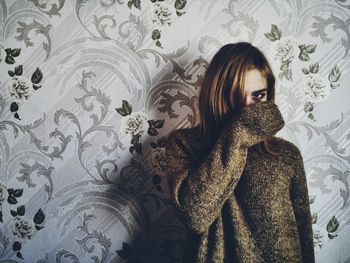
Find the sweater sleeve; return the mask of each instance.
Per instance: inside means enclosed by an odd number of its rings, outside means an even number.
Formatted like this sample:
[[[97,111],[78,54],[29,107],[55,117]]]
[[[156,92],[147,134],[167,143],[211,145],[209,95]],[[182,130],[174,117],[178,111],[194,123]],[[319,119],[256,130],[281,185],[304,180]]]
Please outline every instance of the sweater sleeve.
[[[292,179],[291,188],[291,199],[297,223],[302,253],[303,262],[311,263],[315,261],[313,240],[312,219],[310,208],[308,194],[308,190],[306,176],[304,167],[303,158],[298,148],[296,148],[295,174]]]
[[[166,159],[168,163],[168,182],[171,196],[175,203],[182,213],[185,221],[194,232],[199,233],[205,232],[210,224],[215,220],[229,192],[235,185],[240,177],[244,167],[247,153],[247,149],[241,148],[237,142],[223,142],[226,134],[225,132],[222,137],[216,143],[206,160],[195,171],[192,167],[194,162],[189,153],[188,145],[180,138],[176,134],[168,140],[166,147]]]
[[[208,228],[218,216],[224,203],[232,192],[234,188],[239,180],[245,165],[248,147],[263,140],[265,136],[274,134],[283,127],[284,123],[283,119],[275,104],[269,103],[260,103],[261,105],[255,106],[244,111],[240,118],[232,118],[223,129],[204,162],[197,167],[193,169],[194,160],[191,156],[191,152],[187,142],[182,136],[181,131],[176,131],[168,138],[166,146],[166,152],[167,172],[170,195],[176,206],[180,211],[185,222],[193,231],[199,234],[208,230]],[[243,125],[244,120],[257,120],[257,115],[262,116],[261,125],[266,130],[252,131],[249,125]]]

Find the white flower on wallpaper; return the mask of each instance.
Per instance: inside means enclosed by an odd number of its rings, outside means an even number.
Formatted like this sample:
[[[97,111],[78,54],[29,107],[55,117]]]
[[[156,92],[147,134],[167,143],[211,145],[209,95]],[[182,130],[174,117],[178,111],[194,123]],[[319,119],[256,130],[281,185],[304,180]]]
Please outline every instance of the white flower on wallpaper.
[[[286,108],[290,122],[287,133],[298,141],[298,134],[306,148],[311,140],[325,142],[321,151],[328,148],[328,155],[321,155],[323,165],[336,161],[341,164],[349,155],[339,136],[330,134],[342,128],[343,121],[336,118],[343,107],[339,107],[328,126],[313,125],[307,119],[325,122],[325,117],[316,107],[333,108],[330,102],[340,100],[346,84],[346,57],[341,57],[341,50],[349,51],[347,15],[348,9],[344,1],[303,1],[293,9],[289,5],[270,2],[272,6],[266,19],[266,5],[250,4],[255,11],[254,20],[244,7],[244,1],[205,1],[119,0],[76,1],[75,9],[69,8],[70,1],[26,1],[25,5],[17,6],[15,1],[4,0],[6,15],[3,20],[5,34],[0,46],[0,67],[4,69],[1,75],[0,110],[5,131],[0,146],[7,154],[3,164],[19,171],[28,171],[28,176],[37,177],[36,187],[30,187],[14,177],[11,185],[0,180],[0,261],[35,262],[67,261],[98,262],[126,261],[130,262],[180,262],[178,256],[185,239],[185,231],[168,206],[167,194],[162,188],[166,182],[161,175],[166,171],[165,149],[167,133],[171,126],[183,118],[176,113],[187,114],[182,105],[195,109],[191,94],[199,89],[195,82],[196,74],[207,65],[210,54],[206,54],[198,43],[208,44],[210,51],[219,47],[215,44],[232,38],[230,31],[242,30],[240,35],[233,39],[248,40],[264,47],[276,77],[282,100],[286,99]],[[346,247],[347,219],[344,213],[349,203],[345,172],[339,167],[339,172],[311,172],[319,177],[311,177],[310,192],[322,198],[312,207],[314,242],[317,260],[333,263],[349,261],[350,255]],[[145,111],[134,91],[122,94],[132,102],[136,112],[132,112],[131,104],[123,99],[109,83],[116,68],[120,68],[121,77],[128,78],[123,69],[111,61],[123,57],[124,51],[141,63],[143,77],[137,78],[141,82],[150,78],[155,89],[155,97],[142,85],[145,98],[154,103],[150,111]],[[164,90],[157,88],[157,73],[162,62],[171,64],[180,81],[192,91],[183,95],[183,86],[175,96],[167,92],[161,97]],[[34,104],[43,93],[35,92],[40,86],[48,92],[62,90],[58,97],[50,97],[53,106],[43,113],[45,117],[32,124],[28,123],[27,116],[37,119],[30,111],[36,108]],[[129,197],[136,196],[142,207],[130,207],[130,212],[123,206],[117,209],[118,202],[106,203],[100,198],[120,194],[114,187],[115,183],[127,189]],[[161,52],[161,47],[175,46],[164,38],[169,33],[178,38],[189,38],[189,49],[182,48]],[[139,214],[150,219],[145,226],[149,231],[143,235],[136,235],[135,217]],[[115,210],[125,221],[110,228],[101,228],[104,219],[115,218]],[[112,50],[117,53],[115,57],[102,52],[111,40],[119,46]],[[232,15],[222,11],[233,9],[232,16],[226,29],[220,25],[224,16]],[[81,191],[69,203],[64,188]],[[111,147],[94,145],[94,149],[89,148],[89,142],[104,139]],[[193,56],[206,56],[197,60],[201,64],[189,63],[182,67],[180,61],[186,61]],[[94,164],[101,179],[88,180]],[[55,234],[54,242],[41,242],[48,233]],[[66,34],[61,34],[59,26],[71,24]],[[192,25],[195,35],[187,36],[186,25]],[[17,150],[26,154],[26,159],[17,161]],[[331,206],[333,201],[343,198],[343,206]],[[38,2],[56,2],[57,6],[42,6]],[[93,71],[106,73],[92,81]],[[172,81],[174,76],[171,72],[160,81]],[[195,115],[188,115],[188,122],[195,126]],[[126,226],[130,234],[116,237],[112,232],[125,233]],[[55,171],[46,178],[42,174],[52,167]],[[35,200],[35,197],[52,194],[53,198]],[[146,248],[143,241],[151,239],[153,246]],[[180,112],[173,111],[173,105],[180,102]],[[265,36],[260,29],[270,29],[271,23],[275,24]],[[12,144],[18,140],[27,140],[28,144]],[[306,122],[299,115],[301,109],[305,111]],[[98,198],[96,207],[89,205],[94,198]],[[82,70],[84,78],[74,85]],[[167,128],[163,127],[164,122],[159,116],[166,116]],[[111,119],[110,107],[117,109]],[[52,166],[41,161],[53,159]],[[31,58],[34,51],[38,54],[34,62]],[[91,196],[92,190],[103,195]],[[84,34],[70,34],[81,29]],[[31,12],[36,21],[29,22]],[[72,160],[80,161],[75,165],[69,165]],[[35,128],[41,137],[31,132]],[[85,216],[84,208],[92,212]],[[90,79],[96,87],[88,86]],[[131,156],[130,165],[124,162]],[[289,24],[291,16],[296,24]],[[88,52],[74,52],[82,48]],[[45,213],[50,224],[45,224]],[[86,220],[91,215],[96,221]],[[64,240],[68,234],[74,238]],[[124,43],[131,48],[124,50]],[[123,151],[114,152],[119,146]],[[332,190],[329,194],[322,187]],[[210,27],[204,27],[210,19]],[[29,81],[32,88],[26,90]],[[51,186],[48,194],[45,186]],[[45,180],[54,180],[47,184]]]
[[[314,108],[314,104],[323,101],[331,94],[331,90],[337,88],[339,85],[338,81],[340,80],[341,73],[337,65],[334,66],[328,75],[328,79],[319,74],[319,63],[310,64],[308,68],[302,68],[302,72],[304,73],[303,79],[301,85],[303,91],[305,95],[305,100],[308,100],[304,105],[304,112],[308,114],[308,119],[315,120],[312,112]]]
[[[302,85],[302,86],[307,99],[310,101],[315,103],[320,102],[326,99],[330,94],[330,87],[329,83],[327,79],[318,74],[310,74],[305,76],[304,77]]]
[[[288,36],[290,37],[283,37],[278,40],[273,42],[272,45],[271,50],[273,59],[276,60],[284,62],[290,61],[299,54],[299,50],[297,41],[294,37]]]
[[[154,136],[158,135],[157,129],[163,128],[164,120],[148,120],[146,115],[142,112],[138,111],[139,112],[132,112],[132,105],[126,100],[122,100],[122,107],[116,108],[116,111],[123,117],[121,121],[120,132],[126,134],[130,134],[132,138],[131,141],[132,146],[128,149],[131,154],[135,151],[140,154],[144,154],[142,152],[141,136],[146,132],[149,136]]]
[[[303,63],[311,60],[310,55],[316,51],[317,45],[315,44],[304,44],[300,42],[295,38],[291,36],[282,37],[282,30],[276,25],[272,23],[270,32],[264,33],[265,37],[272,42],[268,52],[268,58],[271,64],[273,72],[278,72],[278,80],[283,81],[283,78],[293,83],[293,75],[299,72],[293,72],[293,68],[292,66],[295,60],[299,60]],[[325,100],[330,95],[331,91],[339,86],[338,82],[340,78],[341,73],[337,65],[332,69],[328,76],[328,79],[319,74],[319,63],[317,62],[312,64],[309,64],[307,68],[302,67],[300,71],[304,74],[302,78],[301,87],[304,94],[304,99],[305,103],[303,108],[305,113],[307,113],[308,118],[315,121],[315,118],[312,112],[313,112],[315,104]]]
[[[33,232],[33,226],[27,220],[16,217],[14,220],[13,224],[12,222],[12,229],[13,235],[19,237],[17,238],[26,239],[31,239]]]
[[[126,134],[130,134],[134,136],[143,134],[144,132],[148,130],[149,125],[147,121],[147,118],[144,113],[140,112],[132,112],[128,115],[123,118],[122,118],[120,130]]]
[[[148,11],[147,15],[148,19],[152,22],[151,38],[154,42],[157,47],[163,48],[160,40],[161,38],[161,32],[162,30],[158,27],[170,27],[172,23],[176,18],[185,14],[186,13],[185,9],[186,3],[187,5],[187,0],[177,0],[173,2],[166,2],[163,0],[151,0],[151,5],[148,1],[148,5],[150,8],[145,9]],[[137,9],[142,10],[147,3],[143,2],[141,4],[141,0],[128,0],[127,5],[132,11],[134,7]],[[137,19],[133,13],[130,16],[133,21]]]
[[[152,13],[152,22],[157,24],[160,26],[170,26],[173,19],[173,15],[171,11],[171,7],[167,4],[164,2],[162,3],[157,3],[154,5],[154,9]]]
[[[32,84],[29,80],[22,76],[13,76],[9,82],[8,88],[11,95],[20,100],[27,100],[32,94],[34,90],[32,86]]]
[[[14,115],[15,119],[21,120],[18,112],[19,110],[19,101],[25,101],[29,99],[33,92],[41,87],[40,83],[43,77],[42,71],[38,68],[34,71],[30,79],[30,80],[23,76],[23,65],[16,65],[13,70],[12,66],[6,70],[10,78],[8,82],[7,89],[11,96],[15,98],[18,101],[13,101],[10,105],[10,110]],[[21,48],[5,48],[0,42],[0,62],[4,61],[6,64],[11,65],[16,63],[15,57],[19,56],[21,52]]]
[[[264,33],[265,37],[271,41],[270,51],[268,57],[272,58],[274,71],[279,72],[278,77],[282,82],[283,78],[289,81],[293,81],[292,62],[296,57],[303,61],[310,61],[310,54],[314,53],[317,45],[311,44],[308,45],[299,43],[296,38],[290,36],[286,36],[282,37],[282,32],[280,28],[276,25],[272,24],[270,32]],[[277,69],[277,65],[273,62],[278,62],[279,66],[278,65],[279,69]]]

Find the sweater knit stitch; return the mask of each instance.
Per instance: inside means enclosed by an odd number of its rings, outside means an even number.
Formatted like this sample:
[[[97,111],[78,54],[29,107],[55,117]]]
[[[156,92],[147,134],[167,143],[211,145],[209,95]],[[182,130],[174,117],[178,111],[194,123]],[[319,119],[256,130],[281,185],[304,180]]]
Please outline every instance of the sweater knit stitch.
[[[278,137],[282,147],[279,155],[262,154],[258,149],[259,145],[266,136],[271,136],[283,127],[285,123],[276,105],[268,101],[246,107],[228,121],[212,148],[207,151],[194,148],[192,135],[198,127],[173,131],[168,137],[166,146],[167,178],[171,198],[189,232],[182,263],[257,262],[314,262],[313,235],[306,177],[301,152],[294,144]]]

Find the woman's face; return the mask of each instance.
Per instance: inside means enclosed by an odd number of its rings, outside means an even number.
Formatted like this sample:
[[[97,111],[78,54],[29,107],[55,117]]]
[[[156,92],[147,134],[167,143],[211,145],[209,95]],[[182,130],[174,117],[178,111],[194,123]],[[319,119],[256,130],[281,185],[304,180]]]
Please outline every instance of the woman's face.
[[[245,106],[248,106],[252,104],[256,103],[260,101],[266,101],[267,99],[267,81],[265,77],[261,74],[259,70],[255,69],[249,69],[246,73],[245,77],[244,90],[244,102]]]

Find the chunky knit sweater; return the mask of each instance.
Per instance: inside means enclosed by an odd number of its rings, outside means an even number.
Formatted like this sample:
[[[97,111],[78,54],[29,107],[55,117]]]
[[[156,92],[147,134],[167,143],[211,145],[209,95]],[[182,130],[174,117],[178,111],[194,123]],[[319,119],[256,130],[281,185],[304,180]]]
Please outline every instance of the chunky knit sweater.
[[[272,136],[286,124],[277,106],[268,100],[246,107],[228,120],[210,150],[202,150],[192,147],[194,140],[192,136],[198,127],[173,131],[168,137],[166,146],[167,178],[171,198],[179,212],[180,217],[189,229],[189,233],[183,259],[183,263],[256,262],[281,262],[285,263],[298,262],[314,262],[313,236],[307,185],[302,156],[298,148],[292,143],[277,137],[282,144],[280,155],[264,154],[258,150],[258,146],[268,136]]]

